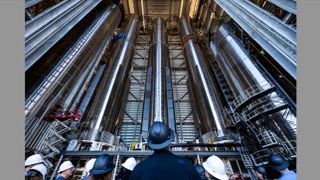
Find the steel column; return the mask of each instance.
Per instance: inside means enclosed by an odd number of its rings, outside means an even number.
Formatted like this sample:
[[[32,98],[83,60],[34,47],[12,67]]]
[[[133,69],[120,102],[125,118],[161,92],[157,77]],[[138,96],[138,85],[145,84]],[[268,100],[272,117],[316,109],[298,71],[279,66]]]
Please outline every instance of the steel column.
[[[199,93],[203,92],[202,97],[203,95],[204,99],[209,106],[208,109],[217,129],[217,136],[220,137],[224,136],[224,132],[222,124],[223,122],[223,116],[221,107],[216,98],[217,98],[214,88],[211,83],[209,74],[199,47],[198,44],[195,44],[192,39],[188,39],[185,43],[184,47],[184,51],[187,61],[187,65],[191,74],[189,74],[189,78],[191,76],[193,85],[199,89]],[[182,37],[191,36],[193,33],[189,21],[186,17],[182,17],[179,22],[181,31]]]

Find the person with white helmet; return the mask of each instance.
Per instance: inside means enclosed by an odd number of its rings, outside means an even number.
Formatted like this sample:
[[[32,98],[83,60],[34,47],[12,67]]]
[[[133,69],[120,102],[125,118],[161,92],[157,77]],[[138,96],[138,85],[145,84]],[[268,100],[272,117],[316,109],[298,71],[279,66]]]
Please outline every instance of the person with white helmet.
[[[25,179],[28,180],[44,180],[47,173],[47,169],[45,165],[43,164],[37,164],[35,165],[28,170],[25,174]]]
[[[38,164],[42,164],[44,160],[43,159],[41,155],[39,154],[35,154],[30,156],[25,160],[25,165],[26,169],[24,170],[28,171],[29,170],[34,166]]]
[[[86,164],[84,168],[84,170],[81,177],[81,180],[89,180],[90,178],[90,171],[93,167],[96,160],[97,159],[93,158],[89,160]]]
[[[56,180],[65,180],[72,176],[74,170],[74,166],[71,161],[64,161],[60,166],[58,171],[59,175],[57,176]]]
[[[133,157],[128,158],[122,165],[122,168],[121,168],[119,173],[116,178],[116,180],[129,180],[132,172],[137,163],[136,162],[135,158]]]
[[[225,166],[222,160],[218,157],[214,155],[213,155],[209,157],[203,164],[204,169],[206,170],[206,174],[209,179],[216,180],[227,180],[229,179],[226,173]]]

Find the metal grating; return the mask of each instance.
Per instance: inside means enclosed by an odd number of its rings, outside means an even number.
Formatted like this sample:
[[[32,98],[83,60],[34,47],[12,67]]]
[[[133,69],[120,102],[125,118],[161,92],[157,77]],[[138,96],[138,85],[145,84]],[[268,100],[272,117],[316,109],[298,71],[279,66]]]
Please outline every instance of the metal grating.
[[[195,125],[191,104],[188,90],[187,85],[187,79],[188,79],[186,66],[183,51],[181,40],[179,35],[175,34],[170,34],[168,40],[169,38],[170,60],[172,73],[173,91],[175,109],[176,121],[175,119],[176,125],[176,131],[178,138],[179,143],[187,142],[194,142],[198,134]]]
[[[132,142],[139,140],[141,132],[141,123],[143,107],[144,96],[146,75],[146,69],[148,62],[149,40],[149,36],[145,34],[140,33],[136,41],[134,52],[132,59],[132,68],[130,72],[130,87],[124,114],[122,126],[119,132],[120,137],[128,148]]]

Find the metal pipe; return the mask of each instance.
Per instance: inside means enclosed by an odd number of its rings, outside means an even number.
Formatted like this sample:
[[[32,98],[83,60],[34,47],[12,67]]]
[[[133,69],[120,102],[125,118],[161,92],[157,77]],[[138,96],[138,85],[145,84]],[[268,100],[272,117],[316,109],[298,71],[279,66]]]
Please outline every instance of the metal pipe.
[[[41,0],[25,0],[25,9],[26,9],[34,5],[39,3]]]
[[[203,93],[202,95],[209,106],[208,108],[211,116],[213,118],[215,125],[217,129],[217,136],[220,137],[224,136],[224,131],[222,127],[223,117],[221,108],[216,98],[215,92],[214,88],[209,80],[210,76],[206,67],[205,62],[198,45],[194,43],[192,39],[188,39],[185,43],[184,47],[184,51],[186,58],[187,62],[187,66],[191,74],[188,76],[191,77],[195,87],[196,85],[200,92],[202,91]],[[179,22],[182,36],[189,36],[193,34],[189,21],[186,17],[182,17]]]
[[[82,0],[73,0],[69,1],[64,1],[44,12],[30,21],[26,23],[25,44],[25,55],[26,59],[25,66],[25,70],[27,70],[34,64],[52,47],[62,38],[81,20],[94,8],[102,1],[100,0],[97,1],[95,0],[86,1]]]
[[[265,90],[272,87],[269,83],[259,71],[255,66],[245,50],[244,50],[230,33],[230,28],[226,23],[218,29],[215,35],[215,46],[211,41],[210,47],[216,59],[221,67],[228,82],[235,96],[244,98],[247,96],[243,93],[250,88],[255,87],[261,90]]]
[[[216,0],[216,3],[227,12],[229,16],[247,32],[249,36],[259,44],[262,48],[267,51],[279,65],[283,68],[296,80],[296,34],[295,30],[286,25],[280,20],[271,14],[252,3],[247,0],[238,1],[228,0]]]
[[[94,141],[97,139],[100,128],[102,124],[102,121],[104,116],[107,111],[107,106],[110,102],[112,98],[111,95],[112,91],[113,92],[118,90],[114,88],[119,85],[121,81],[124,77],[122,77],[126,75],[124,74],[125,70],[124,66],[128,66],[135,39],[137,36],[139,30],[140,24],[139,19],[135,16],[130,17],[130,21],[126,30],[126,35],[125,39],[120,40],[122,41],[118,49],[120,49],[120,52],[113,58],[112,63],[110,66],[109,75],[107,79],[107,84],[104,94],[103,100],[101,105],[100,110],[97,114],[97,118],[93,121],[93,130],[90,136],[90,141]],[[120,82],[116,81],[120,76]]]
[[[266,0],[269,2],[279,7],[284,10],[288,11],[288,12],[296,15],[296,1],[294,0]]]
[[[253,62],[253,61],[249,55],[241,44],[238,38],[236,38],[228,24],[223,24],[218,30],[215,35],[215,45],[211,42],[210,46],[216,60],[219,64],[224,75],[231,89],[236,97],[237,98],[240,96],[242,100],[240,103],[235,105],[235,108],[239,107],[242,102],[243,104],[247,99],[253,98],[252,101],[257,100],[263,96],[256,96],[261,92],[271,89],[265,95],[272,93],[270,96],[270,99],[278,99],[275,102],[268,100],[264,102],[267,107],[269,104],[273,107],[277,107],[282,104],[281,100],[277,94],[271,88],[273,87],[263,75]],[[287,138],[292,139],[294,133],[290,130],[290,126],[287,124],[283,124],[282,129],[277,128],[281,134],[285,134],[281,131],[289,132],[282,136],[286,139]],[[254,112],[254,107],[246,110],[250,113]],[[282,123],[289,123],[281,118]],[[241,110],[237,109],[242,113],[245,111]],[[290,119],[295,121],[295,117]]]
[[[63,1],[48,9],[43,12],[37,16],[31,21],[27,22],[25,25],[25,38],[27,39],[31,37],[32,35],[33,34],[37,32],[46,26],[53,20],[59,17],[66,12],[66,11],[74,6],[84,0],[70,0],[68,1]]]
[[[78,41],[63,57],[58,64],[47,77],[27,100],[25,104],[25,117],[26,121],[33,121],[35,117],[42,119],[50,109],[57,102],[64,99],[66,94],[69,90],[68,88],[72,87],[87,64],[98,59],[103,50],[105,44],[117,27],[120,21],[120,9],[117,5],[113,5],[102,12]]]
[[[152,62],[153,70],[153,86],[154,84],[153,91],[154,89],[153,95],[154,101],[153,118],[154,122],[159,121],[165,121],[167,115],[164,114],[165,112],[164,94],[165,90],[163,87],[165,87],[165,79],[163,73],[164,75],[164,63],[166,59],[164,59],[168,56],[164,55],[167,54],[168,50],[164,43],[165,43],[165,35],[164,31],[165,29],[163,20],[161,18],[157,18],[154,23],[153,34],[152,42],[153,46],[154,47],[150,48],[151,53],[151,57],[150,58]]]

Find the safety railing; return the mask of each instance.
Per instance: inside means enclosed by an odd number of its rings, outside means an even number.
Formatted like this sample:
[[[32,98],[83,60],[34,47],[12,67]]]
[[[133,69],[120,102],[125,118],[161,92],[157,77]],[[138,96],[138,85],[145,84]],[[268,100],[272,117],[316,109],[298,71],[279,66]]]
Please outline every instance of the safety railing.
[[[239,96],[235,98],[232,104],[233,104],[233,109],[235,109],[243,103],[249,99],[258,95],[265,91],[274,88],[268,83],[267,82],[259,84],[259,86],[253,86],[249,88],[242,92]]]

